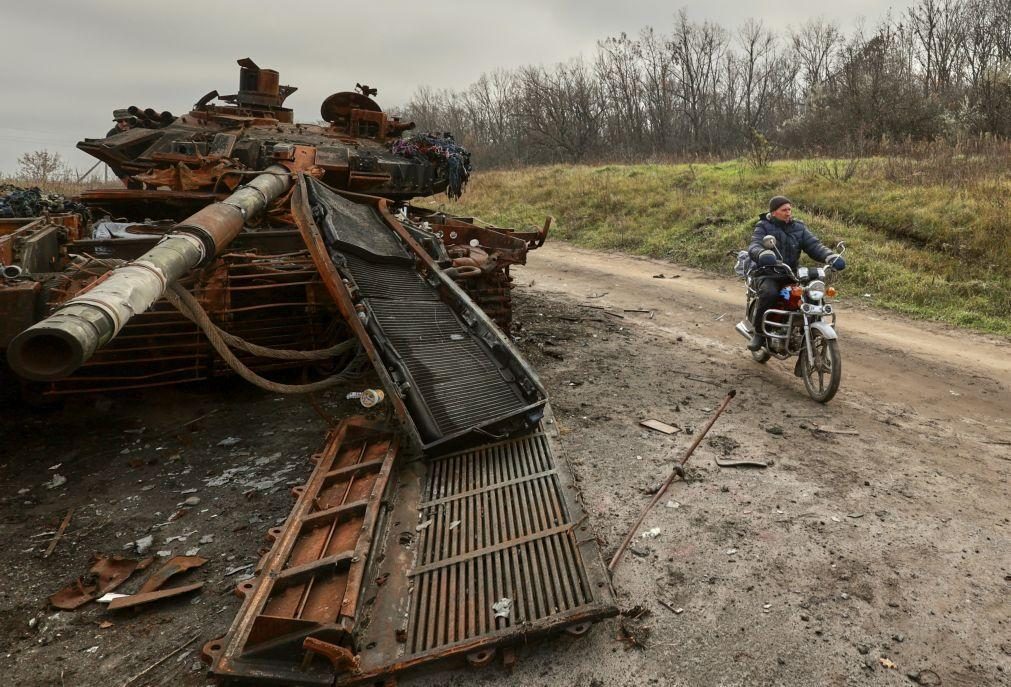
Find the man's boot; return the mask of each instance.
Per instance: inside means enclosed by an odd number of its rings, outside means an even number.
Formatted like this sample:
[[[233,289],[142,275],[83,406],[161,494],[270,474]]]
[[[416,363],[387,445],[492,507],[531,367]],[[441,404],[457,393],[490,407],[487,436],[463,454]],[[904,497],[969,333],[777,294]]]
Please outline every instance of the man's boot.
[[[751,351],[755,352],[761,350],[763,347],[765,342],[764,337],[762,334],[756,332],[752,337],[747,347]]]

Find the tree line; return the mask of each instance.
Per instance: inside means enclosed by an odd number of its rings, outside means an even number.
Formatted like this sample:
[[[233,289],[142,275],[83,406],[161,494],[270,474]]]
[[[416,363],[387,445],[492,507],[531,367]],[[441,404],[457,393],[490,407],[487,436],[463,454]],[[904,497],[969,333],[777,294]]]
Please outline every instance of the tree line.
[[[681,10],[666,33],[647,27],[634,37],[623,34],[598,41],[594,55],[549,67],[529,66],[486,74],[462,91],[420,88],[403,110],[423,130],[451,131],[486,166],[563,162],[660,160],[696,156],[734,156],[746,153],[762,158],[775,149],[782,154],[840,154],[888,143],[1011,134],[1011,0],[921,0],[905,12],[887,17],[871,29],[859,25],[848,33],[832,22],[817,18],[783,30],[751,18],[732,31],[709,21],[693,21]]]

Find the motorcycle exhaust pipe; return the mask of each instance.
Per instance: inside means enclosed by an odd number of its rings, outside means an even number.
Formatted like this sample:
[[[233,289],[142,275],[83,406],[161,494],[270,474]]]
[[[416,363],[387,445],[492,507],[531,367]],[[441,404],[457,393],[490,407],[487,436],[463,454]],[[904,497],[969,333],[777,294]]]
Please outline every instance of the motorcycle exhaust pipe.
[[[735,330],[745,338],[752,339],[753,333],[749,326],[745,321],[741,321],[735,326]]]
[[[5,279],[15,279],[19,277],[23,274],[22,268],[16,265],[0,265],[0,275]]]

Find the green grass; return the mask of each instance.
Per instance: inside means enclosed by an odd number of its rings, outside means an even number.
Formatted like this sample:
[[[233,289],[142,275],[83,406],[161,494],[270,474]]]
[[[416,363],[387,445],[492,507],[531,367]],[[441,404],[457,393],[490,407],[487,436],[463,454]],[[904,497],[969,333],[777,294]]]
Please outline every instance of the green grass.
[[[1011,197],[1011,182],[991,180],[957,188],[927,183],[889,182],[880,161],[865,160],[847,182],[832,176],[824,163],[783,161],[758,170],[741,161],[692,165],[555,166],[481,173],[474,176],[461,202],[446,207],[449,211],[475,215],[501,226],[540,225],[547,214],[556,218],[553,240],[563,239],[581,246],[657,257],[730,275],[734,261],[726,253],[745,247],[760,212],[772,195],[783,193],[795,202],[795,212],[828,246],[846,240],[848,267],[836,283],[846,301],[857,298],[913,316],[1011,336],[1011,212],[1005,199]]]

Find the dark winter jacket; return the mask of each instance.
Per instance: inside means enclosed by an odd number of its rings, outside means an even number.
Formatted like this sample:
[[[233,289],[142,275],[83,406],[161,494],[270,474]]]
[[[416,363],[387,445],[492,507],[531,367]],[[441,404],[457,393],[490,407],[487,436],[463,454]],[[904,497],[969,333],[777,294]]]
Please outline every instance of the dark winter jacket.
[[[748,252],[753,262],[758,263],[759,255],[765,249],[761,242],[767,234],[776,238],[776,248],[786,264],[796,272],[801,252],[802,251],[818,262],[824,262],[833,251],[821,243],[801,221],[793,220],[787,224],[767,214],[763,214],[756,225]]]

